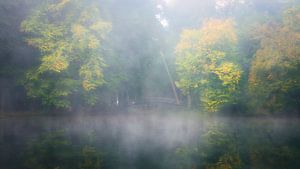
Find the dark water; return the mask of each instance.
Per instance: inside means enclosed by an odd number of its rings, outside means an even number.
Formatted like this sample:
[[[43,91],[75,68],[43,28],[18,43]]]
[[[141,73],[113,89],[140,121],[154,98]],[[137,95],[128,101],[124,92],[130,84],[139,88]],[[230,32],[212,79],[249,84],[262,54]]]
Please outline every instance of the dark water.
[[[285,169],[300,168],[300,126],[298,118],[251,118],[217,117],[204,117],[193,113],[179,112],[174,113],[154,112],[117,113],[96,115],[54,116],[9,117],[0,119],[0,168],[6,169],[21,168],[43,168],[47,169],[70,168],[109,168],[148,169],[171,168],[223,168],[230,166],[234,168],[278,168]]]

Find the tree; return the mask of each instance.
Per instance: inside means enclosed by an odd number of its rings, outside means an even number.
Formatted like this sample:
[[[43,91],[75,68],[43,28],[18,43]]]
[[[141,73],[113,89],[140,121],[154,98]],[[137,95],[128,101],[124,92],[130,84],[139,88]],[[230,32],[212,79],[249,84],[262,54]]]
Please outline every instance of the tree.
[[[28,72],[24,83],[28,96],[36,98],[41,98],[43,104],[63,108],[67,108],[71,106],[71,96],[75,94],[84,96],[90,104],[94,104],[96,99],[90,99],[91,93],[105,83],[104,78],[103,69],[105,65],[103,58],[103,48],[102,46],[106,36],[111,28],[111,24],[105,21],[101,18],[101,14],[98,2],[93,0],[89,1],[67,0],[60,0],[51,3],[43,2],[27,19],[22,22],[21,29],[28,34],[27,43],[39,49],[41,56],[41,63],[35,68]]]
[[[237,35],[236,35],[233,21],[229,19],[225,20],[211,19],[204,22],[202,28],[191,30],[184,30],[181,35],[181,39],[176,48],[177,60],[176,58],[178,76],[179,78],[177,85],[183,92],[185,94],[189,94],[196,91],[200,96],[200,100],[205,109],[209,111],[217,111],[220,106],[226,103],[229,103],[235,101],[233,96],[236,91],[242,72],[235,61],[237,56],[236,53]]]
[[[272,22],[266,23],[259,28],[255,37],[260,41],[260,48],[256,51],[255,56],[252,62],[249,78],[249,82],[250,90],[256,101],[258,101],[253,104],[260,108],[271,110],[279,110],[285,107],[297,107],[300,102],[299,94],[300,92],[300,78],[298,73],[300,68],[300,47],[299,43],[300,37],[300,10],[299,6],[294,5],[294,6],[284,11],[281,22]]]

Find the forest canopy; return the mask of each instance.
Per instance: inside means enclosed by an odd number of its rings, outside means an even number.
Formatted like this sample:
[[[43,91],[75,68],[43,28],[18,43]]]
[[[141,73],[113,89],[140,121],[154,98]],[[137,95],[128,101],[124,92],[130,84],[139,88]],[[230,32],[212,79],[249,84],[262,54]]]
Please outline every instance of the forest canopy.
[[[0,2],[3,8],[0,20],[1,25],[1,66],[0,70],[1,86],[1,110],[25,109],[53,109],[74,110],[95,108],[102,109],[111,109],[115,107],[126,107],[132,104],[148,104],[154,98],[176,99],[178,104],[204,112],[220,112],[230,110],[241,113],[263,113],[299,112],[300,92],[299,80],[300,50],[300,9],[298,1],[249,0],[245,1],[236,0],[194,1],[184,2],[176,0],[169,1],[157,0],[142,1],[128,0],[120,2],[112,0],[90,0],[86,1],[74,0],[52,0],[48,1],[30,0],[24,1],[14,0]]]

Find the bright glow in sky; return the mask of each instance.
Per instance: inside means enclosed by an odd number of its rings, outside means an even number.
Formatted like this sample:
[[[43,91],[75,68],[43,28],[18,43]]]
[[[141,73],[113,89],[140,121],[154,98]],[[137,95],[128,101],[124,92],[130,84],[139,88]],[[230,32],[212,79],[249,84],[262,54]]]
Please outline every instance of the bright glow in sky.
[[[167,28],[169,25],[169,23],[167,19],[161,16],[161,14],[156,14],[155,16],[156,18],[164,28]]]
[[[173,0],[164,0],[167,5],[168,3],[168,5],[172,3]]]
[[[156,18],[164,28],[167,28],[169,26],[169,22],[168,21],[164,16],[164,11],[163,11],[164,9],[162,5],[160,4],[156,6],[159,11],[159,13],[155,15]]]
[[[225,8],[235,2],[242,4],[246,3],[245,2],[245,0],[237,0],[239,1],[233,0],[217,0],[216,3],[216,9],[220,9]]]
[[[164,28],[166,28],[170,25],[169,24],[168,20],[164,18],[165,19],[160,20],[160,22]]]

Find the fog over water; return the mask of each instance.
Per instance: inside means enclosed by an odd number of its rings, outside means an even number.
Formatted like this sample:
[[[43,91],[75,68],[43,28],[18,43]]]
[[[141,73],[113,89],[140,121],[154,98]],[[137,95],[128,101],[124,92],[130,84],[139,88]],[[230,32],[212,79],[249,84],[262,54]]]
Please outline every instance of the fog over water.
[[[300,169],[300,12],[300,0],[45,0],[0,0],[0,169]]]
[[[175,112],[166,111],[156,112],[148,110],[130,112],[122,112],[111,114],[78,115],[70,117],[52,116],[31,116],[23,118],[8,117],[0,119],[1,129],[1,157],[1,166],[7,168],[17,168],[23,166],[13,161],[22,159],[25,152],[28,151],[28,144],[34,140],[39,139],[41,135],[62,132],[64,137],[71,141],[72,145],[76,147],[82,144],[92,145],[99,148],[99,151],[103,152],[103,159],[110,158],[113,162],[104,162],[104,168],[146,168],[155,166],[158,168],[170,168],[178,166],[176,163],[176,157],[180,151],[184,151],[189,147],[194,151],[207,144],[204,140],[206,139],[208,133],[213,132],[212,128],[216,127],[225,134],[234,133],[237,145],[249,144],[245,140],[253,140],[259,144],[266,144],[265,139],[278,146],[287,145],[292,141],[299,140],[300,128],[299,119],[261,117],[263,118],[248,118],[212,117],[200,116],[191,112]],[[197,160],[192,156],[185,157],[185,162]],[[218,136],[213,139],[219,140]]]

